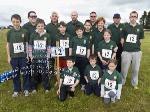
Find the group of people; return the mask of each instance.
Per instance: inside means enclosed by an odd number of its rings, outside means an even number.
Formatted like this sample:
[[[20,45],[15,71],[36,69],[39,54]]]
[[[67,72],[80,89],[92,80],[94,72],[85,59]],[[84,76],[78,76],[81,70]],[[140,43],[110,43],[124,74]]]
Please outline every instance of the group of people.
[[[13,78],[14,90],[13,97],[17,97],[21,90],[21,86],[20,73],[23,77],[23,88],[25,96],[29,96],[29,91],[34,95],[37,91],[37,87],[41,80],[46,94],[50,91],[49,73],[54,74],[54,66],[56,66],[56,60],[59,64],[57,66],[60,70],[57,94],[60,100],[63,101],[67,98],[68,94],[73,98],[75,89],[78,84],[80,85],[82,91],[87,95],[94,94],[99,97],[103,97],[105,103],[114,102],[118,99],[120,99],[121,93],[122,85],[125,85],[127,75],[130,64],[132,65],[132,76],[131,83],[134,89],[138,89],[138,75],[142,53],[140,47],[141,41],[144,37],[144,32],[142,26],[137,23],[138,15],[137,11],[132,11],[129,16],[129,23],[120,23],[121,17],[118,13],[114,14],[113,19],[114,22],[105,29],[105,24],[106,22],[104,17],[97,17],[97,15],[94,11],[90,13],[90,19],[88,19],[83,23],[78,20],[78,13],[75,11],[71,12],[71,21],[66,24],[64,21],[58,22],[59,17],[57,12],[52,12],[51,17],[50,15],[51,22],[46,25],[43,19],[37,18],[36,11],[29,11],[28,16],[29,21],[21,27],[21,19],[20,15],[16,14],[12,15],[11,18],[13,28],[7,32],[7,51],[8,63],[10,63],[13,69],[19,69],[16,74],[16,77]]]

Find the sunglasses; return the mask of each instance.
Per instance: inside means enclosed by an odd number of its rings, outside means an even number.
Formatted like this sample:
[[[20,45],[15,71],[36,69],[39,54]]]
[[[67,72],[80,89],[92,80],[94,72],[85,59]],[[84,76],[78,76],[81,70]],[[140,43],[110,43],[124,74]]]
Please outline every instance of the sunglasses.
[[[37,16],[30,16],[30,18],[37,18]]]

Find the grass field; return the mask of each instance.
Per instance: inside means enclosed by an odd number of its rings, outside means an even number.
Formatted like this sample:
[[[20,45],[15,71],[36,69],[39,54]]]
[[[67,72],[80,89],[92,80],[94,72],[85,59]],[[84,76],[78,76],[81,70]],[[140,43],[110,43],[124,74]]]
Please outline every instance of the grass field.
[[[56,94],[56,88],[52,88],[50,92],[47,94],[44,93],[43,89],[39,88],[39,89],[38,93],[34,95],[30,95],[29,97],[25,97],[22,95],[16,98],[12,98],[12,94],[13,90],[12,80],[7,81],[1,84],[0,85],[0,112],[150,112],[150,55],[150,32],[146,32],[145,35],[145,39],[143,40],[142,47],[143,54],[140,71],[139,74],[139,90],[134,90],[131,85],[130,80],[130,72],[128,75],[127,82],[125,86],[123,88],[122,93],[121,100],[114,104],[106,105],[103,104],[102,99],[92,95],[89,97],[83,94],[79,89],[79,86],[76,92],[76,97],[72,99],[68,99],[64,102],[63,103],[59,101],[58,100]],[[11,69],[11,68],[7,63],[5,45],[6,47],[6,30],[0,32],[0,73],[2,73]]]

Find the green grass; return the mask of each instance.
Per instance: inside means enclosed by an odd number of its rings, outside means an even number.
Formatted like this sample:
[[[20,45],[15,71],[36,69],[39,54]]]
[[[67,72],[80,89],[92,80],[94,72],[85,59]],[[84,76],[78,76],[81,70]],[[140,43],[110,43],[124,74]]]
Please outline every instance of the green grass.
[[[126,85],[123,87],[121,99],[120,101],[114,104],[106,105],[103,104],[102,99],[92,95],[89,97],[83,94],[79,89],[79,86],[76,92],[76,97],[72,99],[68,99],[64,102],[63,103],[59,101],[58,101],[56,93],[57,88],[52,88],[50,92],[51,93],[45,94],[43,90],[40,86],[38,93],[35,95],[30,95],[29,97],[25,97],[22,95],[16,98],[12,98],[12,94],[13,90],[12,80],[7,81],[1,84],[0,85],[0,112],[150,112],[150,56],[149,58],[150,50],[150,32],[146,32],[145,35],[145,39],[143,40],[142,47],[143,54],[140,71],[139,74],[139,85],[140,89],[138,90],[134,90],[131,85],[130,80],[130,73],[128,74],[127,81]],[[0,73],[4,73],[3,72],[11,69],[11,68],[7,63],[6,52],[5,48],[6,44],[6,30],[0,32]]]

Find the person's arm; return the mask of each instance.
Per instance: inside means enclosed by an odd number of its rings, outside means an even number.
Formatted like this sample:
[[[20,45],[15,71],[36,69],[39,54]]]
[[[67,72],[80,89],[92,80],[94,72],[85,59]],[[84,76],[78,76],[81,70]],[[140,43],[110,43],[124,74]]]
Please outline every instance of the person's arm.
[[[75,87],[79,84],[79,80],[77,79],[75,83],[75,85],[74,83],[71,87],[71,91],[75,91]]]
[[[29,47],[28,42],[26,42],[26,51],[28,62],[29,60],[29,52],[28,49],[29,51],[28,47],[28,45]]]
[[[112,56],[112,59],[116,59],[116,52],[114,52]]]
[[[107,64],[108,63],[104,60],[103,60],[101,55],[100,52],[98,52],[98,56],[100,60],[103,64]]]
[[[6,47],[7,57],[7,61],[10,65],[11,56],[10,58],[10,51],[9,47],[9,43],[8,41]]]
[[[60,78],[59,84],[59,88],[58,88],[57,93],[59,96],[60,92],[60,89],[63,81],[64,80]]]
[[[72,48],[69,48],[69,56],[73,55],[72,54]]]
[[[87,76],[84,76],[85,79],[88,84],[88,81]]]
[[[124,38],[121,38],[120,42],[123,47],[124,42]]]
[[[98,86],[100,84],[101,80],[101,78],[99,78],[98,81]]]
[[[87,58],[89,58],[90,54],[90,49],[87,49]]]

